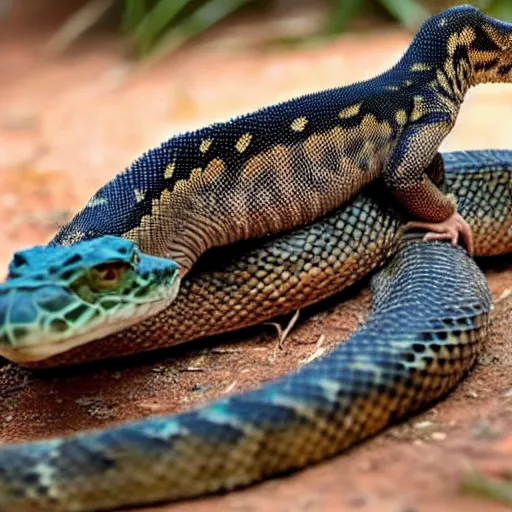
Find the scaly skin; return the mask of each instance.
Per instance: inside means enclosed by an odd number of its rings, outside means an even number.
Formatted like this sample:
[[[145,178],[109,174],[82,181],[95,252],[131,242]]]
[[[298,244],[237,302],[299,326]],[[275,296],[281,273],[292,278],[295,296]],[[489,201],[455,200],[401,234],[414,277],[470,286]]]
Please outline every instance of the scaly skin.
[[[106,236],[73,246],[72,251],[62,246],[50,248],[37,246],[28,250],[16,252],[11,263],[7,282],[0,284],[0,343],[9,353],[9,347],[21,339],[28,350],[47,338],[52,339],[59,352],[75,345],[140,322],[167,308],[176,296],[179,286],[178,265],[171,260],[147,255],[140,252],[133,242],[120,237]]]
[[[428,177],[428,171],[441,143],[453,127],[467,91],[471,86],[485,82],[510,82],[512,78],[512,25],[486,16],[473,6],[458,6],[435,15],[421,27],[403,56],[391,69],[367,81],[305,96],[193,132],[179,135],[149,151],[96,193],[81,212],[57,234],[52,244],[66,245],[108,234],[130,238],[146,253],[173,259],[182,265],[184,275],[206,249],[245,239],[281,232],[306,224],[342,205],[370,182],[380,176],[413,217],[436,223],[449,220],[441,229],[456,234],[463,224],[455,214],[455,201],[440,191]]]
[[[185,498],[242,486],[285,471],[299,468],[336,454],[433,401],[452,389],[478,358],[487,331],[491,301],[483,274],[462,249],[438,242],[425,243],[408,236],[402,244],[395,244],[395,258],[373,281],[374,305],[368,321],[347,343],[295,373],[252,392],[225,398],[199,409],[175,416],[155,418],[72,437],[0,447],[0,512],[97,511],[132,505]],[[470,219],[473,214],[477,246],[482,252],[491,254],[512,250],[511,229],[512,204],[509,153],[484,152],[476,155],[449,155],[446,164],[465,166],[462,173],[447,172],[450,185],[465,195],[460,200]],[[317,243],[308,238],[299,253],[319,256],[329,264],[329,256],[316,247],[361,247],[371,252],[374,246],[364,238],[374,231],[371,214],[378,206],[374,199],[361,197],[345,208],[354,210],[346,225],[340,222],[341,244],[330,236],[337,227],[324,220],[325,231],[329,236],[318,236]],[[358,226],[367,222],[368,231],[346,233],[346,226],[354,215]],[[25,262],[13,262],[11,273],[23,273]],[[271,253],[269,242],[260,251],[264,258]],[[328,264],[322,268],[325,282],[329,282]],[[282,263],[293,260],[291,255],[281,253]],[[391,210],[391,225],[400,226]],[[100,271],[99,282],[111,281]],[[279,255],[280,239],[273,242]],[[211,282],[216,283],[215,271]]]
[[[367,323],[346,342],[326,356],[290,375],[250,392],[221,399],[197,410],[170,417],[153,417],[139,422],[66,438],[0,447],[0,512],[100,511],[125,506],[186,498],[241,486],[330,457],[437,399],[454,387],[479,356],[487,331],[491,301],[484,276],[463,249],[440,242],[422,242],[417,238],[403,243],[392,261],[373,281],[374,305]]]
[[[289,312],[341,291],[382,265],[394,247],[405,217],[382,193],[382,186],[375,183],[342,208],[312,224],[276,239],[242,244],[238,248],[218,249],[199,262],[196,268],[184,280],[179,294],[171,306],[155,316],[114,334],[85,343],[72,350],[65,350],[67,345],[39,343],[32,351],[0,344],[0,353],[19,364],[40,368],[81,363],[104,358],[117,358],[124,355],[171,346],[193,339],[252,325]],[[447,152],[443,157],[446,174],[446,189],[458,199],[461,210],[475,233],[475,251],[482,256],[509,253],[512,243],[512,151]],[[35,334],[43,341],[41,330],[35,325]],[[433,176],[436,182],[441,180],[441,176]]]

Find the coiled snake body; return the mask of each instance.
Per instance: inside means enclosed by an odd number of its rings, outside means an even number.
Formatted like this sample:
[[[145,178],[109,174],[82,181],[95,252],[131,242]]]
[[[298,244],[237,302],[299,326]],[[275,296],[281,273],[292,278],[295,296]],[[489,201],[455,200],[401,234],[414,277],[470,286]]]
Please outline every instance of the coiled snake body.
[[[243,309],[250,312],[254,304],[267,302],[261,317],[288,309],[276,299],[272,310],[272,294],[264,302],[252,289],[265,293],[263,287],[248,285],[252,278],[264,283],[271,271],[252,275],[249,265],[261,268],[311,256],[295,274],[288,269],[279,269],[297,277],[292,282],[306,285],[315,274],[327,287],[326,296],[384,262],[386,253],[395,252],[391,262],[372,280],[373,306],[368,322],[344,344],[295,373],[247,393],[224,398],[199,409],[170,417],[157,417],[96,432],[82,433],[66,438],[2,447],[0,451],[0,511],[91,511],[184,498],[241,486],[330,457],[442,396],[453,387],[474,364],[487,331],[490,297],[484,276],[463,249],[440,243],[423,243],[413,235],[397,238],[402,219],[394,208],[384,208],[376,195],[365,193],[329,217],[278,239],[256,246],[225,264],[218,264],[190,276],[169,314],[159,313],[156,324],[187,322],[187,318],[172,318],[181,311],[179,304],[193,304],[204,288],[214,295],[226,284],[222,280],[238,269],[247,279],[232,278],[224,294],[255,299],[243,302]],[[462,211],[473,227],[479,254],[505,253],[512,250],[511,152],[454,153],[445,157],[449,190],[459,196]],[[361,229],[367,243],[354,243],[353,229]],[[233,328],[243,323],[244,314],[231,317]],[[128,330],[141,340],[141,323]],[[216,332],[202,324],[194,335]],[[290,286],[284,296],[293,303],[294,289]],[[86,349],[77,346],[74,355],[80,359]],[[198,310],[190,309],[188,319],[199,318]],[[343,283],[333,285],[333,272]],[[333,253],[340,264],[334,265]],[[142,341],[139,350],[147,349]]]

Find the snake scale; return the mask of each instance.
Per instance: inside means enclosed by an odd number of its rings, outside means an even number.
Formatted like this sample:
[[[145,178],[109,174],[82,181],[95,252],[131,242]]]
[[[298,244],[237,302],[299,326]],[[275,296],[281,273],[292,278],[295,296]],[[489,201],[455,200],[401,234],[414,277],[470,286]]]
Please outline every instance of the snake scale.
[[[181,295],[194,297],[195,283],[218,283],[218,276],[228,276],[234,267],[241,269],[260,260],[264,266],[270,255],[282,255],[287,262],[294,256],[318,255],[315,246],[347,248],[349,253],[358,254],[352,229],[361,229],[364,237],[386,231],[385,244],[363,244],[363,254],[350,259],[339,275],[348,285],[351,269],[359,276],[358,263],[363,258],[365,269],[383,263],[386,253],[395,253],[390,262],[372,281],[373,305],[369,320],[353,336],[326,356],[289,375],[253,391],[224,398],[199,409],[170,417],[154,417],[138,422],[62,438],[0,448],[0,510],[12,512],[47,511],[101,511],[123,506],[186,498],[238,487],[330,457],[444,395],[459,381],[478,358],[487,329],[490,297],[484,276],[463,249],[439,242],[423,243],[413,235],[398,238],[403,216],[390,205],[383,208],[378,189],[365,192],[339,211],[306,227],[233,256],[235,260],[211,266],[189,276],[190,285],[183,284]],[[474,230],[477,252],[485,255],[512,251],[512,152],[483,152],[445,154],[446,180],[450,192],[459,196],[460,207]],[[330,255],[323,251],[314,263],[325,270]]]

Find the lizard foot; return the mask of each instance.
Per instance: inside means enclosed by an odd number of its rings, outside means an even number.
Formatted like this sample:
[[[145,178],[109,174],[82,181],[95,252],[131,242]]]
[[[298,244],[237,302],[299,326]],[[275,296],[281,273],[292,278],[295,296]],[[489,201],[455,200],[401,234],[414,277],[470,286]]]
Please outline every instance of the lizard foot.
[[[423,239],[424,241],[443,240],[447,240],[451,241],[452,245],[457,245],[460,236],[461,236],[468,252],[471,257],[474,250],[472,231],[468,223],[464,220],[462,216],[456,212],[443,222],[438,222],[410,221],[405,226],[405,231],[412,229],[423,229],[427,231]]]

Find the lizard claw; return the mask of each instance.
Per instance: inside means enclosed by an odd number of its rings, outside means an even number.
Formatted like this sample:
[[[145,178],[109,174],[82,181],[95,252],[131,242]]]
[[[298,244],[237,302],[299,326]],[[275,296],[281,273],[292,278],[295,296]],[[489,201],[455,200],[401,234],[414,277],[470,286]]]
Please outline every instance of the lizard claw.
[[[410,229],[423,229],[427,231],[423,239],[424,241],[443,240],[447,240],[451,241],[452,245],[457,245],[460,236],[461,236],[469,254],[472,257],[474,250],[473,238],[471,228],[461,215],[456,212],[445,221],[436,223],[434,222],[412,221],[407,223],[405,227],[406,231]]]

